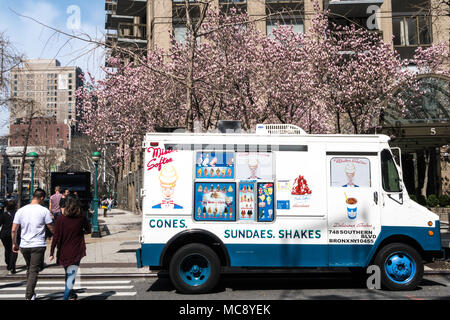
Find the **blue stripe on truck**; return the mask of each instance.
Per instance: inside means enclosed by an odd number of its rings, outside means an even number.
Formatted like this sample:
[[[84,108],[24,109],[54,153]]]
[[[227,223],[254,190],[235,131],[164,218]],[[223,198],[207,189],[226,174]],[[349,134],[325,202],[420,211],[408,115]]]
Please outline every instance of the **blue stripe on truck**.
[[[346,245],[332,244],[333,245],[322,244],[225,244],[229,254],[230,260],[230,266],[243,267],[334,267],[367,266],[381,242],[391,236],[400,235],[409,237],[417,241],[424,251],[441,251],[440,227],[439,221],[435,221],[435,228],[425,227],[397,227],[385,226],[381,228],[381,231],[376,241],[373,245]],[[138,256],[138,265],[143,266],[159,266],[161,255],[165,244],[147,244],[143,243]],[[427,235],[430,230],[434,232],[433,236]]]

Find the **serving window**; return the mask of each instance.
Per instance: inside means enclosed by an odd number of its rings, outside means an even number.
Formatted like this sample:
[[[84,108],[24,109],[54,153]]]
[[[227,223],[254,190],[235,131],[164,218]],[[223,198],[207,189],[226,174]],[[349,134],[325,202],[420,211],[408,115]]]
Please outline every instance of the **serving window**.
[[[274,218],[274,208],[273,157],[271,152],[235,152],[213,151],[203,151],[195,153],[194,213],[195,221],[239,221],[271,222]]]

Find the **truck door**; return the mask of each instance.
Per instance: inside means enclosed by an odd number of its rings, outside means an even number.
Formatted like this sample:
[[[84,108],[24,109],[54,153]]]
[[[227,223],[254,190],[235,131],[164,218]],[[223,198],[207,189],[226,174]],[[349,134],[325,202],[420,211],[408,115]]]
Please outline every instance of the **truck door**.
[[[380,174],[378,152],[327,152],[327,165],[328,230],[329,266],[343,266],[348,267],[365,265],[370,251],[380,231]]]

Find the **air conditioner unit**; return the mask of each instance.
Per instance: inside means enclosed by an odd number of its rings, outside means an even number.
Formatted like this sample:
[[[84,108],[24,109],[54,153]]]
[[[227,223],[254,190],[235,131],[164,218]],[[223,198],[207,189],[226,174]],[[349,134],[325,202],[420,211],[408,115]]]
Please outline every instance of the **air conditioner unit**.
[[[302,135],[307,134],[304,130],[299,127],[295,125],[289,124],[257,124],[256,129],[256,134],[265,135],[279,135],[283,134],[294,135]]]

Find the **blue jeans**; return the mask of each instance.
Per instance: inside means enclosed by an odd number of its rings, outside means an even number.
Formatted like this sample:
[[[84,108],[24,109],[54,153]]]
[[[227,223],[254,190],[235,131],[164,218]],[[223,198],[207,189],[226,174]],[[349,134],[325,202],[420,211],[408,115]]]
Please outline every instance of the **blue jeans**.
[[[73,291],[73,288],[75,281],[76,274],[79,267],[79,262],[76,263],[76,264],[65,267],[65,288],[63,300],[67,300],[71,297],[76,297],[76,295]]]

